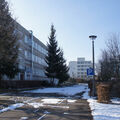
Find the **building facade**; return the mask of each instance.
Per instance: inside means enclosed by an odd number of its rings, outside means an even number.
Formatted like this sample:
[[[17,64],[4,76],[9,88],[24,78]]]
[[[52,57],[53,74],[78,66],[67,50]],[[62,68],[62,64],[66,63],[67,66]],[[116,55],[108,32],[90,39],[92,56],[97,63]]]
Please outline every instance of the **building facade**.
[[[20,71],[15,77],[13,80],[48,80],[48,79],[45,75],[44,71],[45,71],[46,62],[45,61],[45,57],[47,54],[47,47],[38,39],[34,36],[32,31],[29,31],[27,30],[18,23],[17,24],[17,32],[19,33],[19,37],[20,36],[18,41],[19,45],[19,46],[18,63]],[[8,79],[6,78],[8,77],[4,78],[4,79]]]
[[[86,61],[85,58],[77,58],[77,61],[73,61],[69,62],[69,66],[70,70],[69,71],[70,77],[81,79],[88,79],[92,76],[87,76],[87,69],[92,67],[92,62],[90,61]]]
[[[71,78],[77,78],[77,61],[70,61],[69,64],[69,74]]]
[[[77,58],[77,78],[84,79],[88,79],[87,73],[87,69],[92,67],[92,62],[90,61],[86,61],[85,58]]]

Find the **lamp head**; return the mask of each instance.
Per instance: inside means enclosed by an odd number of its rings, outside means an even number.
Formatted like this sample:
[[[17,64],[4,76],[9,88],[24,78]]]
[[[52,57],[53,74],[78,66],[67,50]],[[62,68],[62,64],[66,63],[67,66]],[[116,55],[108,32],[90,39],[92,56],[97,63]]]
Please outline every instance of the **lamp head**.
[[[93,35],[89,36],[89,38],[93,40],[97,38],[97,36]]]

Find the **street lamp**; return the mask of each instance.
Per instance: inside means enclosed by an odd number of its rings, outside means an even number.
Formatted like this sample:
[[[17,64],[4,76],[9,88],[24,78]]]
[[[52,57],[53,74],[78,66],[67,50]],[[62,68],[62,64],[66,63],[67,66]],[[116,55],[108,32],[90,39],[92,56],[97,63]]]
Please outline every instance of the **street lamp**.
[[[92,91],[92,95],[94,98],[95,94],[95,64],[94,51],[94,40],[98,37],[94,35],[92,35],[88,37],[92,40],[92,49],[93,61],[93,80]]]

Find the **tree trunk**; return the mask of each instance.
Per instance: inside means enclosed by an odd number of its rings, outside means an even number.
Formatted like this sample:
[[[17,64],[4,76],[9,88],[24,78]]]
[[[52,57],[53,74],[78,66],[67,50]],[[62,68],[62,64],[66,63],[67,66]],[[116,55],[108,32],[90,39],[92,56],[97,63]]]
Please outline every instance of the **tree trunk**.
[[[1,86],[2,76],[0,73],[0,89],[2,85]]]
[[[51,85],[54,86],[54,78],[51,78]]]

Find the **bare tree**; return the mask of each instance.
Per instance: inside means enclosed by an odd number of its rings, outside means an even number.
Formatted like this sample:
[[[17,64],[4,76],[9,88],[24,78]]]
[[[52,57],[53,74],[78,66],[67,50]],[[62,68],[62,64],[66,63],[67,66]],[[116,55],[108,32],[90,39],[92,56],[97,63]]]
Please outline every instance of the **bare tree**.
[[[99,63],[101,68],[100,69],[100,73],[99,73],[102,79],[102,80],[106,81],[111,79],[113,76],[115,79],[119,79],[120,75],[120,44],[119,40],[120,42],[120,38],[119,34],[112,34],[106,42],[106,49],[104,50],[102,50],[101,56],[101,60],[100,58]]]
[[[101,60],[99,60],[101,72],[100,70],[101,73],[100,73],[102,80],[106,81],[110,80],[112,76],[112,70],[113,72],[112,67],[112,65],[110,59],[110,57],[107,51],[105,49],[104,51],[103,49],[102,53],[101,57],[102,55]]]
[[[111,63],[114,70],[112,71],[114,75],[115,78],[118,79],[119,79],[120,75],[120,69],[119,71],[120,65],[120,35],[118,34],[112,34],[106,43],[108,51],[108,55],[109,53]]]

